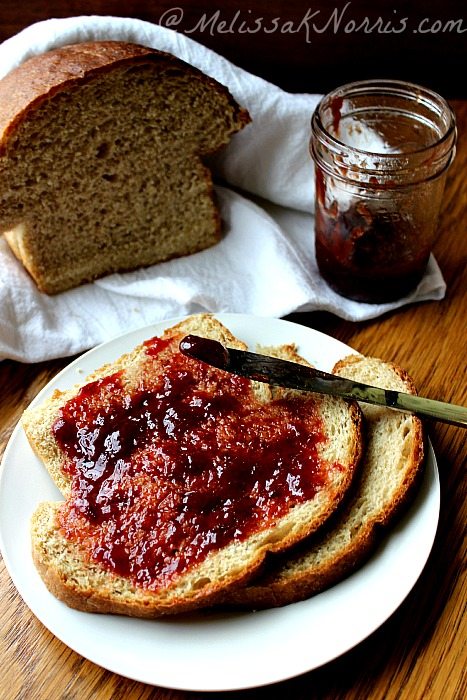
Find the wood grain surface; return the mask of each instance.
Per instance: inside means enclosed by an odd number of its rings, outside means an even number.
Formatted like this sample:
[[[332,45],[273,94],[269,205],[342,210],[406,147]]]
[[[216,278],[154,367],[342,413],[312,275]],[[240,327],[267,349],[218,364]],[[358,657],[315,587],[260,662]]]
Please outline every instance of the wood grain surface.
[[[294,679],[266,688],[230,693],[232,700],[255,698],[286,697],[301,700],[462,700],[467,696],[465,544],[465,431],[433,422],[428,429],[437,456],[441,481],[442,501],[439,529],[431,556],[417,584],[400,607],[382,627],[351,651],[323,667]],[[325,332],[364,353],[395,361],[409,371],[422,394],[466,405],[466,334],[467,102],[453,101],[459,128],[459,152],[449,174],[438,240],[434,251],[448,284],[445,300],[414,305],[374,320],[357,324],[344,321],[325,313],[297,314],[290,317],[294,321]],[[224,697],[221,693],[208,694],[181,692],[144,685],[106,671],[76,654],[51,635],[31,613],[17,593],[4,566],[0,560],[0,700],[119,700],[188,700]],[[0,362],[0,454],[4,450],[10,435],[23,410],[42,387],[69,362],[71,358],[32,365],[24,365],[10,361]]]

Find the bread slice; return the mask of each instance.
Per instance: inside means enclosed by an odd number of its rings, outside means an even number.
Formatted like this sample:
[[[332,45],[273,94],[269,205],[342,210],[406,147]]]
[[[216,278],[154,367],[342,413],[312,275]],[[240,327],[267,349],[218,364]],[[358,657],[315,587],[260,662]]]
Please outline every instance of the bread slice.
[[[258,571],[268,553],[286,550],[321,526],[342,500],[354,477],[361,452],[361,414],[356,404],[316,395],[277,391],[273,397],[270,386],[238,378],[183,356],[178,350],[179,341],[188,333],[214,338],[231,347],[246,347],[213,317],[205,314],[189,318],[92,375],[84,387],[56,393],[42,405],[24,412],[23,425],[30,443],[67,499],[65,503],[42,503],[32,518],[32,553],[37,569],[53,594],[71,606],[83,610],[151,617],[184,611],[215,603],[226,590],[245,584]],[[104,444],[111,450],[132,422],[135,391],[147,401],[152,441],[124,457],[128,471],[112,462],[106,473],[98,473],[102,460],[97,444]],[[119,411],[121,405],[128,411],[121,423],[112,424],[100,438],[94,434],[97,427]],[[86,460],[71,458],[67,445],[84,438]],[[152,401],[164,401],[169,394],[176,408],[164,406],[164,422],[159,420]],[[190,450],[200,444],[181,471],[179,450]],[[205,447],[209,454],[201,470],[197,461]],[[185,503],[194,503],[187,516],[181,516]],[[93,478],[99,486],[98,497],[92,496]],[[185,430],[177,430],[178,420],[187,421]],[[67,433],[71,415],[75,424],[73,433]],[[116,386],[120,395],[117,404],[113,397]],[[185,411],[194,406],[195,418]],[[146,552],[155,557],[147,564]],[[202,413],[195,413],[203,401]],[[227,406],[225,413],[215,407]]]
[[[239,107],[226,88],[198,70],[171,55],[127,42],[102,41],[70,45],[30,58],[0,81],[0,231],[43,292],[54,294],[112,272],[130,270],[201,250],[219,241],[221,224],[213,193],[211,173],[202,159],[228,143],[231,137],[251,120],[246,110]]]
[[[323,529],[297,547],[294,553],[272,559],[268,570],[250,584],[229,593],[224,602],[233,607],[259,608],[279,606],[305,599],[335,584],[351,573],[368,558],[383,534],[412,496],[422,470],[424,454],[424,439],[421,421],[415,416],[367,404],[361,404],[366,426],[366,442],[361,467],[348,500]],[[415,394],[414,384],[405,371],[395,365],[378,359],[352,355],[338,362],[333,371],[337,375],[383,388]]]

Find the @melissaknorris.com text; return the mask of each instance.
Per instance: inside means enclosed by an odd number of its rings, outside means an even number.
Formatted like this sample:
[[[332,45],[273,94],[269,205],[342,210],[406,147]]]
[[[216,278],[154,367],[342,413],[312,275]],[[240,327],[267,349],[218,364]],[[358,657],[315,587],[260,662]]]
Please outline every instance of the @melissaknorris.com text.
[[[161,14],[158,21],[159,25],[177,30],[184,34],[207,34],[211,36],[230,34],[295,34],[303,37],[307,43],[312,43],[313,37],[327,33],[396,35],[409,32],[421,34],[464,34],[467,30],[467,26],[462,18],[443,19],[431,17],[412,19],[396,9],[389,16],[375,15],[356,18],[352,16],[352,2],[348,2],[343,6],[327,10],[308,8],[301,17],[285,19],[279,16],[270,18],[256,15],[249,9],[239,9],[234,12],[218,9],[200,14],[199,18],[187,17],[183,8],[179,7],[169,8]]]

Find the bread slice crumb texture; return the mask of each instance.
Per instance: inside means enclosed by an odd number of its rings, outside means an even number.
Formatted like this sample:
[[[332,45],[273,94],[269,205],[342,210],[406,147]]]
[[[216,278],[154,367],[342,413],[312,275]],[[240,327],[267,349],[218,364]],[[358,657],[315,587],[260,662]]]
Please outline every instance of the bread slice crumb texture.
[[[312,500],[326,484],[331,470],[342,468],[337,463],[328,464],[319,458],[319,447],[327,441],[316,404],[299,398],[263,402],[255,395],[250,381],[212,368],[185,357],[177,350],[181,335],[162,340],[155,338],[146,343],[146,354],[141,364],[136,387],[121,371],[87,385],[63,407],[53,427],[54,437],[67,456],[65,470],[69,470],[73,482],[71,498],[60,512],[60,526],[68,538],[81,542],[90,558],[146,587],[157,588],[232,541],[241,541],[271,524],[297,504]]]
[[[244,584],[262,565],[267,553],[285,551],[319,528],[344,497],[352,481],[361,453],[360,413],[354,404],[299,392],[271,392],[269,385],[248,381],[186,357],[178,350],[181,338],[193,332],[242,349],[246,346],[210,315],[192,316],[160,337],[150,339],[125,356],[95,372],[84,386],[53,396],[44,405],[28,410],[22,420],[28,439],[67,498],[64,503],[42,503],[32,519],[33,560],[51,592],[78,609],[153,617],[212,604],[226,590]]]
[[[237,105],[226,88],[194,68],[168,54],[125,42],[95,42],[67,46],[33,57],[0,81],[0,233],[4,233],[10,246],[42,291],[53,294],[112,272],[129,270],[203,250],[220,240],[220,218],[213,195],[212,176],[203,159],[228,143],[231,136],[250,121],[248,113]]]
[[[366,442],[360,470],[345,504],[321,530],[302,543],[292,552],[272,560],[270,568],[253,582],[232,592],[225,602],[243,608],[259,608],[283,605],[304,599],[327,588],[343,579],[361,565],[371,553],[383,534],[415,492],[424,464],[424,434],[421,421],[416,416],[382,407],[362,404],[365,426]],[[332,371],[337,375],[383,388],[415,394],[415,386],[405,371],[393,364],[374,358],[351,355],[338,362]]]

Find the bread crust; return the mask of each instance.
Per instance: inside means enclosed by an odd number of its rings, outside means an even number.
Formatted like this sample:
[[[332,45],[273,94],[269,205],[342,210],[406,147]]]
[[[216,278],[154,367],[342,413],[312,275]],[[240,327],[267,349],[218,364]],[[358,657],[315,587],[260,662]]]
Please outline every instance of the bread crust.
[[[56,521],[61,503],[41,503],[33,515],[31,523],[33,561],[48,590],[58,599],[70,607],[85,612],[105,614],[116,614],[139,618],[154,619],[165,615],[185,613],[203,607],[216,605],[230,588],[245,584],[257,571],[257,565],[251,565],[232,581],[189,595],[167,591],[162,595],[130,585],[120,577],[107,572],[105,582],[98,566],[89,562],[79,548],[70,544],[62,538],[60,542],[60,556],[67,556],[72,565],[69,569],[58,566],[51,560],[49,550],[50,542],[44,541],[47,533],[52,540],[57,538]],[[73,573],[78,570],[87,578],[87,586],[75,579]]]
[[[72,607],[95,612],[109,612],[146,617],[181,612],[218,603],[229,590],[244,586],[262,567],[268,554],[288,549],[322,525],[335,509],[349,488],[357,470],[361,453],[361,413],[356,404],[348,404],[340,400],[314,396],[310,401],[314,401],[324,417],[326,411],[335,411],[339,421],[346,421],[348,434],[341,435],[341,453],[345,453],[346,461],[325,487],[317,494],[312,503],[306,502],[295,506],[272,525],[255,532],[245,540],[235,541],[220,550],[211,552],[205,559],[162,589],[150,590],[137,586],[130,580],[112,573],[89,560],[76,542],[68,540],[60,530],[57,516],[61,507],[60,503],[46,503],[39,506],[32,520],[32,547],[34,562],[47,587],[57,597]],[[66,496],[70,491],[70,476],[63,473],[61,467],[63,459],[51,436],[50,428],[59,408],[77,389],[62,393],[58,392],[44,405],[28,410],[23,417],[23,426],[30,443],[45,465],[55,482]],[[244,344],[233,336],[230,331],[209,314],[202,314],[186,320],[166,332],[163,337],[180,336],[191,333],[213,337],[230,346],[245,348]],[[138,376],[139,347],[116,362],[105,366],[87,378],[91,381],[106,376],[121,368]],[[255,389],[265,402],[271,400],[272,396],[268,385],[256,383]],[[216,577],[211,574],[212,567],[221,573]]]
[[[133,66],[149,63],[158,65],[161,70],[175,69],[188,71],[194,79],[205,81],[211,85],[213,89],[224,94],[228,99],[239,122],[244,126],[251,121],[248,111],[240,107],[225,87],[196,68],[168,53],[137,44],[119,41],[95,41],[68,45],[31,57],[0,80],[0,156],[4,154],[9,136],[31,111],[60,91],[82,85],[97,75],[105,73],[124,65]]]

